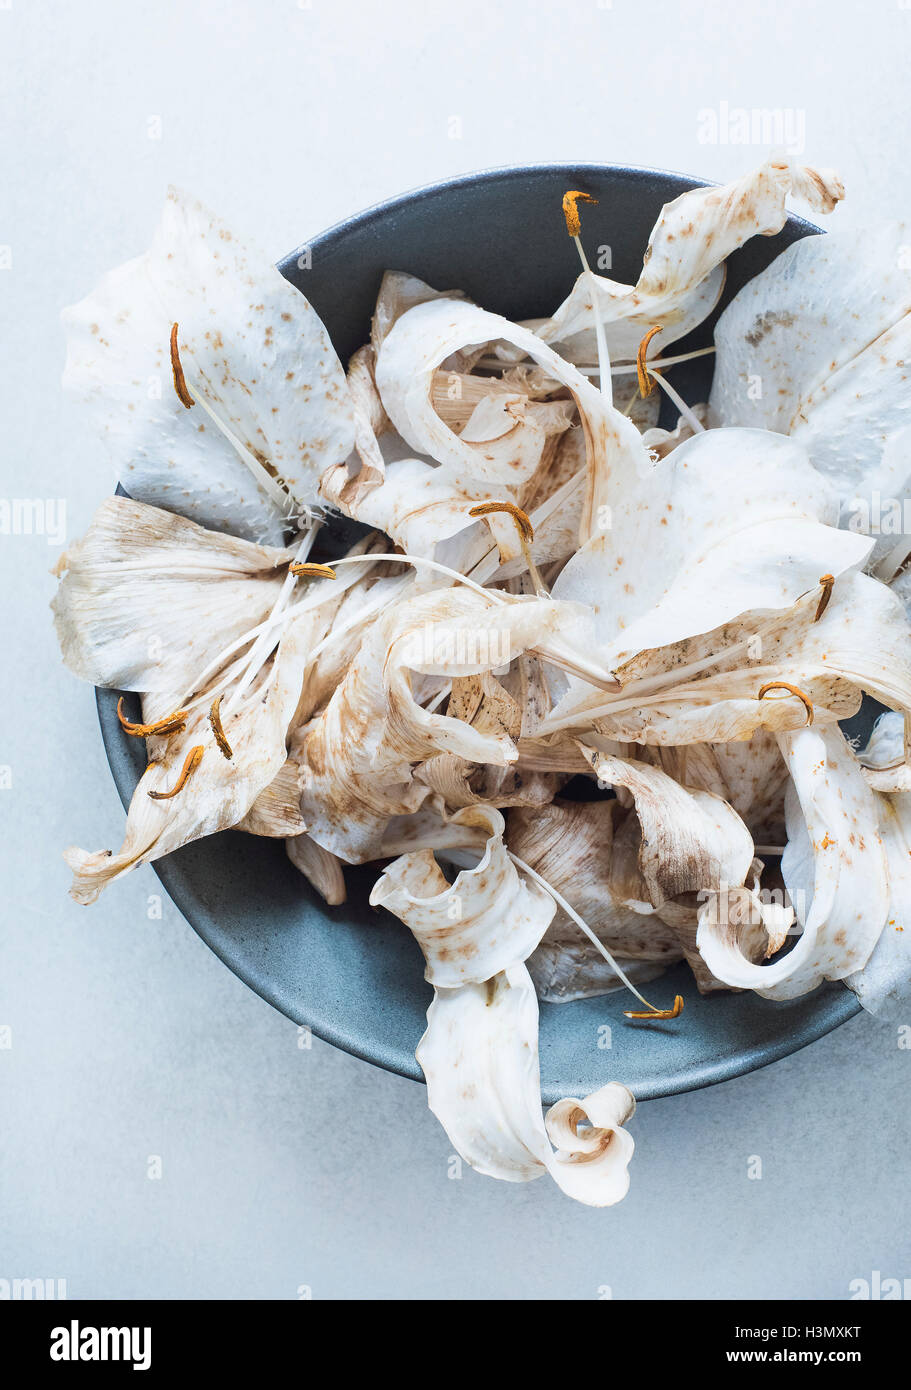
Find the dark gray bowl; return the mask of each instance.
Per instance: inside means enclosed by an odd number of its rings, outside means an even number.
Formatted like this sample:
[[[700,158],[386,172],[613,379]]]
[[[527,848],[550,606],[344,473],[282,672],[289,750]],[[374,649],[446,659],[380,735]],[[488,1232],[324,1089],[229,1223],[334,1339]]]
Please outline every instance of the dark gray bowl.
[[[635,282],[651,227],[662,204],[701,181],[652,170],[569,164],[503,169],[459,178],[392,199],[323,233],[282,262],[280,269],[315,304],[343,361],[366,340],[380,278],[387,267],[410,271],[438,288],[461,288],[484,306],[515,319],[547,314],[564,298],[580,269],[560,211],[567,188],[585,189],[599,199],[599,206],[585,209],[583,232],[587,247],[612,247],[612,279]],[[390,916],[366,905],[377,868],[348,870],[349,903],[340,908],[328,908],[287,860],[282,844],[228,831],[188,846],[154,865],[162,883],[197,933],[240,978],[287,1016],[338,1047],[407,1077],[422,1079],[414,1057],[431,991],[423,978],[423,959],[410,933]],[[543,1100],[585,1094],[610,1079],[622,1080],[642,1100],[716,1083],[770,1063],[821,1037],[860,1009],[852,993],[837,985],[789,1003],[772,1003],[749,993],[700,998],[688,970],[680,965],[653,987],[654,996],[671,1000],[676,990],[687,1000],[683,1019],[665,1024],[638,1024],[624,1019],[625,994],[541,1008],[540,1044]],[[119,794],[126,805],[144,765],[144,749],[123,736],[116,721],[116,693],[97,693],[102,735]],[[731,258],[723,303],[792,241],[819,230],[792,216],[778,237],[758,237]],[[711,358],[676,368],[674,382],[690,401],[706,398]],[[673,350],[709,344],[715,316]],[[598,1046],[604,1023],[611,1026],[612,1050]]]

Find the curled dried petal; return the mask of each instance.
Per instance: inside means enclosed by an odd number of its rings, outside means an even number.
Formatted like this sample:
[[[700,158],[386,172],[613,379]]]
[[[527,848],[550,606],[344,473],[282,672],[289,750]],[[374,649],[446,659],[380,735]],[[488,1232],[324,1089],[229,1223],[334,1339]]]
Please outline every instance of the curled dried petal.
[[[548,1173],[567,1195],[590,1206],[605,1207],[620,1201],[629,1189],[628,1167],[635,1144],[623,1127],[636,1107],[628,1088],[612,1082],[582,1099],[560,1100],[542,1119],[538,1051],[538,1004],[526,966],[517,963],[481,984],[467,984],[455,989],[437,988],[427,1016],[428,1025],[416,1054],[427,1081],[429,1106],[443,1125],[456,1151],[476,1170],[505,1181],[526,1182]]]
[[[430,848],[404,855],[386,868],[370,895],[370,905],[387,907],[411,929],[427,961],[426,978],[436,986],[450,988],[467,983],[482,983],[533,952],[554,916],[555,905],[551,897],[534,883],[522,880],[503,843],[504,820],[500,812],[489,806],[479,805],[462,808],[451,818],[456,824],[481,827],[487,834],[485,851],[476,866],[461,871],[453,884],[448,884]]]

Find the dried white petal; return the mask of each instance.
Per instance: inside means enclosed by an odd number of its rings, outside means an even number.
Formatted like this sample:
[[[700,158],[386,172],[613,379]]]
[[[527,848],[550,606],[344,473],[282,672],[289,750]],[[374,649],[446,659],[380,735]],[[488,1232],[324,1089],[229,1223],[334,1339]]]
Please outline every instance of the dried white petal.
[[[425,977],[436,986],[451,988],[468,983],[482,983],[517,961],[524,960],[537,945],[555,913],[553,898],[534,883],[523,881],[503,845],[503,816],[492,807],[478,806],[461,809],[451,818],[456,824],[486,827],[488,842],[477,865],[461,871],[453,883],[448,884],[430,848],[406,855],[387,867],[370,894],[371,906],[383,906],[400,918],[414,934],[427,962]]]
[[[826,980],[842,979],[865,965],[883,929],[890,903],[886,859],[878,828],[878,807],[853,754],[837,726],[810,728],[780,736],[793,781],[787,800],[788,842],[782,861],[782,873],[804,931],[790,952],[770,964],[756,965],[743,955],[736,932],[706,906],[697,936],[698,949],[712,972],[732,987],[753,988],[769,999],[788,999],[807,992]]]
[[[785,198],[791,191],[818,212],[829,212],[845,194],[837,175],[798,166],[781,156],[773,156],[752,172],[728,185],[692,189],[665,205],[651,234],[641,274],[636,286],[623,285],[598,276],[580,276],[569,298],[537,330],[547,342],[558,342],[572,361],[593,361],[595,349],[591,281],[597,286],[598,308],[612,361],[633,360],[642,337],[653,325],[662,324],[662,347],[672,344],[704,320],[715,306],[724,285],[724,259],[754,235],[773,235],[783,228],[786,218]]]
[[[221,722],[233,755],[229,761],[215,744],[204,704],[190,712],[185,730],[169,737],[150,740],[151,760],[134,791],[126,821],[124,842],[118,852],[69,849],[64,856],[75,874],[71,894],[78,903],[92,903],[108,883],[143,863],[154,861],[191,841],[238,824],[249,812],[264,789],[273,783],[286,763],[286,733],[297,706],[308,653],[325,626],[319,613],[308,613],[290,623],[250,705],[229,716],[223,709]],[[172,799],[156,800],[148,792],[166,793],[175,787],[189,751],[202,747],[203,757],[185,785]],[[164,713],[160,698],[158,707],[143,706],[146,718]]]
[[[906,792],[878,797],[879,827],[888,869],[890,901],[883,930],[863,968],[845,978],[845,982],[854,992],[864,1008],[875,1015],[898,1022],[905,1022],[911,995],[911,917],[908,912],[911,901],[911,794]]]
[[[64,384],[88,404],[96,430],[110,451],[117,475],[130,496],[191,518],[215,530],[229,530],[250,539],[280,542],[287,522],[279,502],[283,491],[262,487],[236,449],[201,407],[186,409],[173,389],[169,338],[173,323],[179,323],[179,352],[187,381],[256,462],[284,481],[290,511],[315,501],[320,473],[349,454],[354,442],[354,418],[343,371],[321,322],[308,302],[261,253],[240,240],[200,203],[171,188],[153,244],[148,252],[107,275],[87,298],[64,313],[69,350]]]
[[[608,665],[615,670],[639,651],[667,646],[699,632],[707,632],[742,614],[787,608],[828,573],[834,575],[862,563],[871,548],[868,539],[837,530],[838,501],[797,443],[759,430],[712,430],[683,442],[611,510],[609,528],[590,541],[568,563],[554,586],[554,596],[585,602],[595,612],[594,638]]]
[[[622,1127],[633,1112],[636,1104],[628,1089],[613,1082],[580,1101],[562,1101],[548,1113],[548,1124],[560,1149],[553,1152],[541,1112],[538,1052],[538,1004],[526,966],[517,963],[483,984],[470,984],[454,990],[437,989],[428,1012],[428,1027],[415,1053],[427,1080],[429,1104],[461,1157],[481,1173],[512,1182],[530,1181],[548,1172],[568,1195],[591,1206],[609,1206],[621,1200],[629,1188],[628,1166],[635,1143]],[[591,1129],[581,1127],[590,1119]]]
[[[63,658],[71,672],[97,685],[144,692],[181,691],[221,651],[268,616],[281,590],[293,551],[259,546],[232,536],[208,531],[189,520],[127,498],[111,497],[101,504],[85,536],[68,548],[57,566],[63,577],[52,606]]]
[[[911,269],[902,253],[911,236],[911,228],[902,223],[885,223],[878,226],[806,238],[788,248],[768,268],[742,288],[716,325],[717,360],[710,401],[711,413],[720,423],[762,427],[795,437],[806,448],[816,468],[832,480],[844,502],[844,522],[866,531],[875,488],[886,498],[908,496],[909,461],[908,434],[896,455],[884,457],[884,445],[906,426],[907,365],[911,351]],[[761,392],[750,387],[761,381]]]
[[[648,962],[657,968],[633,976],[648,979],[681,957],[674,932],[654,912],[631,908],[613,896],[614,827],[616,820],[629,814],[616,801],[572,802],[558,800],[543,808],[511,810],[508,819],[507,837],[509,848],[568,900],[610,953],[624,963]],[[528,965],[536,984],[548,999],[587,997],[617,987],[618,976],[565,912],[559,908],[547,933]]]
[[[346,902],[346,890],[342,863],[336,856],[318,844],[308,834],[299,834],[285,841],[288,857],[330,906],[337,906]]]
[[[391,817],[416,812],[430,789],[412,780],[412,765],[444,751],[470,761],[505,766],[518,756],[512,740],[504,734],[485,734],[464,721],[424,710],[412,697],[411,672],[454,677],[496,669],[556,631],[573,610],[546,600],[522,600],[503,594],[497,598],[463,587],[426,593],[389,605],[365,635],[355,659],[327,706],[301,740],[301,756],[307,767],[301,808],[312,837],[350,863],[377,857],[385,824]]]
[[[473,443],[452,432],[432,404],[434,375],[442,362],[460,347],[499,338],[519,348],[570,390],[580,415],[585,436],[588,477],[588,499],[582,522],[582,534],[589,535],[593,526],[592,497],[610,484],[615,491],[650,467],[636,427],[611,406],[586,378],[526,329],[471,305],[446,298],[409,309],[386,337],[377,359],[376,380],[385,408],[399,433],[414,449],[456,469],[460,476],[473,478],[492,486],[517,486],[529,479],[537,468],[547,436],[545,427],[536,420],[533,405],[512,407],[512,427],[495,439]]]

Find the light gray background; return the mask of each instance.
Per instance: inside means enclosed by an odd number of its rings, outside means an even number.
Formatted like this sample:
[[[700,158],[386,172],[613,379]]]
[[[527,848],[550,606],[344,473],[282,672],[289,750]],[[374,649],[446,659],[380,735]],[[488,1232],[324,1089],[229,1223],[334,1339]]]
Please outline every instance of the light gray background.
[[[594,1298],[608,1285],[616,1297],[845,1297],[852,1278],[911,1274],[907,1221],[909,1052],[898,1049],[896,1029],[863,1017],[778,1066],[713,1089],[640,1107],[630,1197],[602,1214],[572,1205],[546,1180],[522,1187],[447,1175],[448,1141],[426,1109],[424,1090],[320,1044],[300,1050],[296,1028],[233,979],[167,902],[162,921],[147,917],[157,881],[149,868],[116,885],[89,911],[69,902],[62,847],[118,845],[123,820],[98,737],[92,693],[60,669],[47,607],[58,550],[42,536],[2,536],[4,665],[0,760],[13,784],[0,792],[4,868],[0,1024],[12,1028],[12,1048],[0,1048],[0,1277],[65,1277],[70,1296],[295,1298],[303,1284],[317,1297]],[[70,539],[79,534],[112,481],[80,419],[60,397],[60,307],[83,295],[104,271],[146,247],[168,181],[188,187],[277,256],[345,215],[411,186],[489,165],[552,159],[643,163],[726,180],[758,160],[763,150],[699,142],[699,111],[721,104],[805,112],[807,159],[841,169],[851,197],[843,221],[909,212],[907,87],[911,10],[893,0],[721,4],[580,0],[341,3],[336,0],[160,0],[144,6],[109,0],[1,0],[0,239],[13,261],[0,275],[4,346],[0,390],[4,496],[66,498]],[[749,1155],[763,1158],[762,1181],[747,1179]],[[147,1178],[148,1156],[161,1155],[162,1179]]]

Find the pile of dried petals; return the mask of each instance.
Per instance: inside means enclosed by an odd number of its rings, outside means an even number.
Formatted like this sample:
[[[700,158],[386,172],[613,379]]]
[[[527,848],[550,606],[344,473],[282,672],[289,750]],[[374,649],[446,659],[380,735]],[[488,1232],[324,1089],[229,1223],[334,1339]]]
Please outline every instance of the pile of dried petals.
[[[344,370],[307,299],[196,202],[172,192],[151,250],[113,273],[65,318],[70,341],[65,384],[85,400],[129,496],[110,497],[63,559],[55,617],[66,665],[91,683],[141,695],[141,723],[120,715],[125,737],[146,739],[148,756],[117,853],[68,850],[77,902],[91,903],[113,878],[227,826],[286,840],[290,859],[329,904],[345,901],[344,864],[378,863],[372,898],[414,932],[435,994],[418,1052],[433,1107],[459,1153],[479,1171],[515,1182],[549,1173],[570,1196],[597,1206],[619,1201],[628,1187],[630,1091],[615,1082],[541,1113],[537,1000],[568,1001],[626,986],[642,1004],[632,1018],[678,1018],[683,999],[651,1006],[640,990],[683,957],[702,991],[745,988],[781,1000],[842,980],[872,1009],[905,996],[911,974],[903,915],[911,889],[911,639],[907,529],[882,530],[863,499],[909,497],[908,371],[911,360],[911,231],[898,225],[796,242],[732,300],[716,326],[714,383],[708,403],[685,403],[666,379],[674,343],[708,316],[722,292],[725,257],[750,237],[780,231],[789,193],[825,214],[844,196],[837,176],[773,157],[736,184],[687,192],[661,210],[636,285],[617,284],[592,272],[582,246],[585,193],[568,189],[563,208],[583,272],[551,318],[519,325],[396,270],[383,278],[369,341]],[[838,724],[857,712],[864,692],[889,709],[860,755]],[[353,549],[322,564],[310,559],[317,536],[331,554],[331,516],[340,512],[368,527]],[[662,393],[676,403],[677,428],[657,428]],[[572,778],[589,778],[592,799],[561,795]]]

